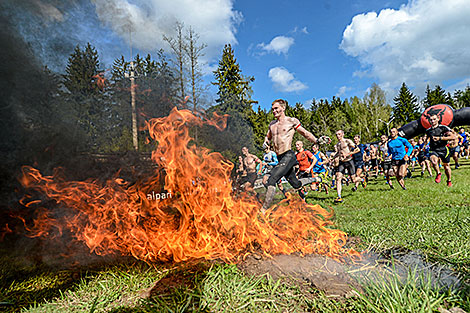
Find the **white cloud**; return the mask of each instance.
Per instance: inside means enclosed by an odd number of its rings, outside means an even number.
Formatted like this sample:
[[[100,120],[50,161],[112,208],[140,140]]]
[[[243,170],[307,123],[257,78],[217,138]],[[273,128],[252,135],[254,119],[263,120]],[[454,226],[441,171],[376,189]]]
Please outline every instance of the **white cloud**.
[[[206,58],[210,59],[219,55],[224,44],[229,43],[238,43],[235,37],[236,27],[242,19],[241,13],[233,9],[233,0],[174,0],[170,1],[164,0],[91,0],[96,8],[96,13],[102,22],[112,28],[114,32],[129,42],[131,29],[132,45],[141,49],[154,51],[167,46],[163,39],[163,35],[173,36],[176,21],[183,22],[186,27],[190,26],[200,35],[200,43],[204,43],[209,46],[204,50]]]
[[[267,52],[271,53],[275,53],[279,55],[282,53],[285,55],[287,55],[289,49],[294,43],[294,38],[290,37],[282,36],[278,36],[274,38],[273,38],[269,44],[262,43],[258,45],[258,47]]]
[[[399,87],[403,81],[412,86],[422,86],[428,83],[439,84],[446,80],[464,79],[470,77],[470,18],[470,6],[468,0],[410,0],[408,4],[401,6],[398,10],[390,9],[381,10],[378,14],[374,12],[356,15],[344,31],[340,48],[349,55],[358,58],[364,68],[356,74],[365,74],[378,78],[382,84]]]
[[[337,93],[336,96],[337,97],[343,97],[346,93],[346,92],[351,90],[352,89],[351,87],[343,86],[339,88]]]
[[[295,92],[303,90],[309,88],[305,84],[295,79],[293,74],[291,74],[288,70],[283,67],[274,67],[269,70],[269,77],[274,84],[276,89],[282,92]]]

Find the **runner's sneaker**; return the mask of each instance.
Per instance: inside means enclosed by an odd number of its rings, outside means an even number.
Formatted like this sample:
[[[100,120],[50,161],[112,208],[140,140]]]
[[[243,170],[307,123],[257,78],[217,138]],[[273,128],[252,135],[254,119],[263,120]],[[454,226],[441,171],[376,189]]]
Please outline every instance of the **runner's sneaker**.
[[[441,181],[441,176],[442,176],[440,172],[439,175],[438,173],[435,179],[435,182],[438,183],[442,182]]]
[[[455,164],[455,169],[457,169],[461,166],[459,164]]]
[[[452,187],[452,182],[451,181],[447,181],[447,187]]]
[[[391,183],[389,184],[388,184],[391,189],[394,189],[394,187]]]
[[[297,191],[299,192],[298,193],[300,197],[304,200],[305,200],[306,196],[306,192],[302,189],[301,189]]]
[[[352,189],[353,192],[357,191],[357,187],[355,185]]]
[[[361,183],[364,189],[365,188],[367,187],[367,181],[364,179]]]
[[[340,197],[338,197],[333,201],[336,203],[342,203],[343,201],[344,200]]]

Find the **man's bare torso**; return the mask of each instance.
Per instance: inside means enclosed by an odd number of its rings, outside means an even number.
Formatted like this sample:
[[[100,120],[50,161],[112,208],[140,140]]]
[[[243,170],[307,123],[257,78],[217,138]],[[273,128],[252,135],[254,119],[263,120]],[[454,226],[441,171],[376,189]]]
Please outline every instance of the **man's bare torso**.
[[[354,144],[352,140],[348,139],[343,139],[343,140],[339,142],[335,145],[336,155],[339,159],[340,162],[346,162],[352,159],[351,153],[351,149],[349,149],[354,147]]]
[[[281,120],[276,120],[272,122],[269,126],[269,130],[271,135],[271,142],[273,150],[278,155],[282,154],[291,149],[293,137],[295,132],[295,127],[300,124],[296,118],[286,117]]]
[[[251,154],[246,155],[243,160],[244,167],[247,173],[252,173],[256,171],[256,163],[257,157]]]

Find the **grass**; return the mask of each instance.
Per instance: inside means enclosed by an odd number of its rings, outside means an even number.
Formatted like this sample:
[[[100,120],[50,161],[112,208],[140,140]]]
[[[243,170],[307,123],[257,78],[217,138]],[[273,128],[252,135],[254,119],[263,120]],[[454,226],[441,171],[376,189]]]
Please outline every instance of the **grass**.
[[[337,205],[333,203],[334,191],[327,196],[323,193],[310,192],[306,201],[334,208],[337,226],[356,239],[358,250],[373,249],[378,252],[394,249],[418,250],[431,262],[437,262],[461,273],[468,289],[451,291],[432,284],[430,279],[412,269],[407,278],[402,280],[393,275],[386,275],[380,279],[363,280],[364,292],[350,298],[332,299],[316,290],[298,287],[285,281],[275,281],[266,276],[256,277],[246,276],[233,265],[219,264],[207,264],[205,269],[191,272],[186,269],[170,269],[162,265],[150,266],[140,262],[125,262],[101,265],[77,270],[58,270],[39,263],[28,263],[11,255],[5,244],[0,247],[0,311],[11,312],[200,312],[438,312],[439,308],[459,307],[470,313],[470,292],[468,285],[470,278],[470,162],[465,160],[462,167],[453,173],[453,188],[446,188],[445,183],[435,184],[432,178],[415,177],[406,180],[407,190],[389,190],[382,177],[370,181],[366,189],[353,192],[346,186],[343,193],[344,203]],[[170,281],[180,282],[170,288],[156,287],[155,283],[166,278]],[[147,293],[153,287],[157,292]]]

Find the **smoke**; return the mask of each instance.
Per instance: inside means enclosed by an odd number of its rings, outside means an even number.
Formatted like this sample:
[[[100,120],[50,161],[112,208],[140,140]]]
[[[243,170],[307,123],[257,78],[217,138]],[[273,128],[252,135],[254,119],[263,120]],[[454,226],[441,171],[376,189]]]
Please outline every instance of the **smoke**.
[[[242,17],[241,13],[233,9],[233,5],[231,0],[216,1],[212,0],[176,0],[172,1],[160,0],[145,1],[141,0],[134,1],[122,0],[92,0],[100,20],[128,43],[140,49],[155,51],[168,46],[163,39],[163,35],[171,36],[175,35],[175,22],[183,22],[187,27],[191,26],[200,36],[201,42],[209,45],[205,51],[206,57],[211,58],[220,53],[220,48],[227,43],[236,43],[235,33],[237,24],[241,21]]]

